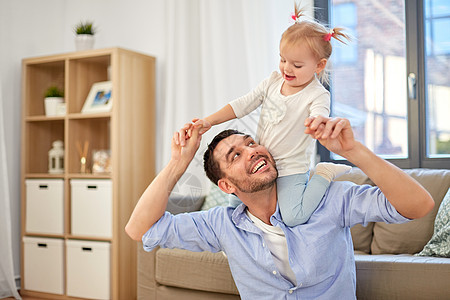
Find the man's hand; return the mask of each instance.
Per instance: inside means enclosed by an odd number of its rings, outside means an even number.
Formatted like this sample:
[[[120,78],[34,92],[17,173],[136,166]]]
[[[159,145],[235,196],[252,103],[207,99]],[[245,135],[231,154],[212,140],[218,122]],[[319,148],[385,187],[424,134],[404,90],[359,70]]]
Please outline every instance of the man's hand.
[[[352,129],[349,120],[342,118],[332,118],[321,116],[315,117],[308,117],[305,121],[304,125],[306,126],[305,133],[316,139],[325,147],[329,150],[346,158],[346,153],[355,147],[355,141]]]
[[[180,131],[174,133],[172,140],[171,150],[172,152],[172,159],[177,161],[186,163],[187,161],[187,166],[193,158],[200,145],[201,137],[200,133],[203,127],[201,123],[197,124],[186,123]]]
[[[142,236],[159,220],[164,213],[166,208],[169,196],[176,183],[186,170],[193,158],[200,145],[201,137],[199,133],[201,126],[192,127],[192,136],[187,139],[184,129],[174,133],[172,140],[172,153],[170,161],[167,165],[158,175],[147,188],[142,195],[137,204],[125,228],[125,230],[130,237],[137,241],[141,240]],[[184,146],[181,146],[181,141],[184,141]]]

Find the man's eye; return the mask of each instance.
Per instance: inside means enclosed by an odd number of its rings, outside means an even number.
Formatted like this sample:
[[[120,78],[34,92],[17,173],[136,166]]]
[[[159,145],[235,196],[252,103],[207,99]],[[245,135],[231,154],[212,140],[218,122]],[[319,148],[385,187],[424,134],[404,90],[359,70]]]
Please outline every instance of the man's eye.
[[[302,66],[296,65],[293,66],[296,68],[302,68]]]
[[[251,146],[255,145],[255,142],[251,141],[251,143],[250,141],[248,145]]]
[[[234,160],[239,157],[240,153],[236,153],[236,155],[235,153],[232,159],[233,160]]]

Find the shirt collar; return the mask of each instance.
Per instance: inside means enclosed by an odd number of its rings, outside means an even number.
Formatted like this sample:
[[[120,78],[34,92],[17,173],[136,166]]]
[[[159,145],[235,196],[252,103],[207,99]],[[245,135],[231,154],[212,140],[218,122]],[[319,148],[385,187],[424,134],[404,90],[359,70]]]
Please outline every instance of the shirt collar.
[[[234,210],[231,217],[233,222],[236,226],[237,227],[243,229],[243,230],[254,231],[255,226],[253,226],[252,222],[249,218],[246,213],[247,207],[244,203],[240,203]],[[277,201],[276,209],[275,213],[271,216],[270,221],[273,226],[277,226],[280,223],[282,223],[282,220],[278,204],[278,202]]]

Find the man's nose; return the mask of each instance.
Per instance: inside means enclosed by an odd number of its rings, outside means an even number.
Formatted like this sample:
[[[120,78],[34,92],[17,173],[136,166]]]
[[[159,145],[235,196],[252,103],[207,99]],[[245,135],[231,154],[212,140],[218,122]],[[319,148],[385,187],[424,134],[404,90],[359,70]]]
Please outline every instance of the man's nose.
[[[247,154],[247,156],[249,160],[251,160],[256,156],[258,155],[258,152],[256,148],[252,147],[247,147],[248,156]]]

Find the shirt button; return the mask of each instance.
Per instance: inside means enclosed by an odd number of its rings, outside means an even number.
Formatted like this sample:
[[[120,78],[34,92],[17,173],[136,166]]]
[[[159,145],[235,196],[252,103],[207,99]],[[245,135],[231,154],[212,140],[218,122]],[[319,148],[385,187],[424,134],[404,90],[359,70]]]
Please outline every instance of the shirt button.
[[[301,284],[300,282],[299,287],[302,287],[302,283]]]
[[[293,290],[289,290],[289,294],[292,294],[293,292]]]
[[[275,275],[278,273],[274,270],[272,273]]]
[[[262,246],[265,247],[265,243],[263,243]]]

